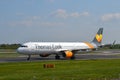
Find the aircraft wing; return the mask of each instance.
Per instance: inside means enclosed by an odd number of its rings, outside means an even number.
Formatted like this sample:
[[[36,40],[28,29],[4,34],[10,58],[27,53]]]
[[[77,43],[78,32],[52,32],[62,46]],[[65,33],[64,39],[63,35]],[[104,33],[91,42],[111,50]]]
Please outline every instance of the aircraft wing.
[[[90,48],[86,49],[61,49],[56,51],[61,52],[70,51],[74,53],[78,52],[82,51],[80,52],[85,51],[87,52],[89,49]]]

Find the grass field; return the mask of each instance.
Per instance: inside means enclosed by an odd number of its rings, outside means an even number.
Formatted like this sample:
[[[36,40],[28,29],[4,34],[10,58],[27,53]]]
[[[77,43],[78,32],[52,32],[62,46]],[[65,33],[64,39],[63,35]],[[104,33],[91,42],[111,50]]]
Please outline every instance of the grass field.
[[[5,63],[0,63],[0,80],[111,80],[120,79],[120,59],[111,59],[107,60],[72,60],[63,60],[47,61],[29,62],[23,62]],[[43,64],[55,64],[55,68],[43,68]]]

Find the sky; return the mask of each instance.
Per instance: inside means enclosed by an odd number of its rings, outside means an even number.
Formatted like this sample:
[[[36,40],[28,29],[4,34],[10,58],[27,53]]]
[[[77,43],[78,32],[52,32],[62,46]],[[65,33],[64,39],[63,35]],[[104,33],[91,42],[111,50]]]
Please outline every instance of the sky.
[[[47,42],[45,41],[54,42],[52,41],[59,42],[77,42],[82,41],[91,42],[99,28],[103,27],[104,28],[103,39],[103,43],[113,43],[114,39],[118,43],[120,43],[120,0],[0,0],[0,44],[6,43],[8,44],[17,43],[34,42],[32,41],[39,42],[37,41]]]

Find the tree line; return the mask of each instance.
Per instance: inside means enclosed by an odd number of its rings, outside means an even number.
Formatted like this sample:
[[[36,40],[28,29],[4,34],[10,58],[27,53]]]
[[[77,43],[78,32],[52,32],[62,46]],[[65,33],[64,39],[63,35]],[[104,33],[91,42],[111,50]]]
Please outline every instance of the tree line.
[[[0,49],[16,49],[22,45],[20,44],[0,44]]]
[[[113,49],[120,49],[120,44],[114,44],[116,45],[112,45],[108,48]]]

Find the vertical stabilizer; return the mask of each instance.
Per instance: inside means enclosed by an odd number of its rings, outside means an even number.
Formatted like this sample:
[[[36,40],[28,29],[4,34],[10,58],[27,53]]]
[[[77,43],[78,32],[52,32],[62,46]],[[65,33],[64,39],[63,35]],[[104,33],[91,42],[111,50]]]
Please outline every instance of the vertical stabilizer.
[[[93,44],[94,42],[97,46],[101,46],[101,44],[103,36],[102,33],[103,35],[103,28],[100,28],[97,33],[92,42]]]

